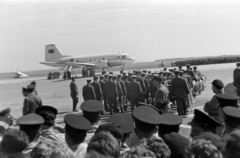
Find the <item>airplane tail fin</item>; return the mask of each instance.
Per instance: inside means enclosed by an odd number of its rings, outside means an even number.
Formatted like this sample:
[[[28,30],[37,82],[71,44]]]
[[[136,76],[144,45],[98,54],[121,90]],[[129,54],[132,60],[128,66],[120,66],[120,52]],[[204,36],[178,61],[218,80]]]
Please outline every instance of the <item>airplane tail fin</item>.
[[[59,52],[57,48],[54,44],[49,44],[51,45],[46,45],[45,50],[45,62],[53,62],[58,60],[63,57],[60,52]]]

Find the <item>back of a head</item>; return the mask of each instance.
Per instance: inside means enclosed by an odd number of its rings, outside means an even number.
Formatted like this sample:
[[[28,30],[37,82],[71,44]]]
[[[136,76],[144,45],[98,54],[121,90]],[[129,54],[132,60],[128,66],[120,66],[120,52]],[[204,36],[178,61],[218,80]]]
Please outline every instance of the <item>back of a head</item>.
[[[109,156],[112,157],[116,157],[116,158],[120,156],[120,147],[118,142],[109,132],[105,131],[99,131],[92,137],[88,145],[87,152],[95,151],[107,157]]]
[[[29,142],[27,135],[22,131],[20,130],[14,129],[10,129],[4,134],[3,139],[1,145],[1,149],[3,154],[4,153],[8,155],[11,155],[16,153],[20,153],[28,146]]]
[[[63,144],[58,144],[54,149],[50,156],[50,158],[75,158],[74,153],[72,151],[67,145]]]
[[[57,144],[56,142],[50,141],[41,141],[33,148],[30,156],[32,157],[30,158],[49,158],[52,153],[54,149]]]
[[[29,137],[29,141],[31,142],[37,138],[41,127],[41,125],[30,125],[32,126],[25,125],[21,125],[20,128],[20,130],[24,131],[27,135]]]
[[[170,158],[171,154],[171,152],[169,148],[163,140],[152,140],[148,139],[147,141],[146,139],[141,143],[144,143],[150,151],[151,150],[156,156],[156,158]]]
[[[211,142],[206,140],[202,138],[196,137],[198,138],[193,139],[191,145],[190,144],[190,149],[188,155],[189,153],[189,157],[200,158],[222,158],[221,152],[219,151],[218,151],[217,147],[212,144]]]
[[[232,132],[226,140],[226,143],[224,151],[224,156],[227,158],[239,158],[240,156],[240,130],[236,130]]]
[[[142,144],[141,144],[137,146],[132,148],[124,153],[122,156],[121,154],[121,158],[157,158],[156,156],[152,151],[148,149],[146,145]]]

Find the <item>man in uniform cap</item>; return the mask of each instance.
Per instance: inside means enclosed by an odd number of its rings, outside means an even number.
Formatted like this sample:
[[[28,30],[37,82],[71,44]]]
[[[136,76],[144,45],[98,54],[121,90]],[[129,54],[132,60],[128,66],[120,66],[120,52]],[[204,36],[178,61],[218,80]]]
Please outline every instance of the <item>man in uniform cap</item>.
[[[103,107],[102,103],[96,100],[90,100],[83,102],[81,105],[81,109],[83,113],[83,115],[91,124],[91,129],[87,131],[87,134],[86,141],[89,141],[95,133],[97,128],[99,127],[100,121],[100,117],[101,117],[100,113],[102,112],[103,108]]]
[[[188,139],[184,137],[177,133],[173,132],[169,134],[166,134],[163,138],[164,141],[168,146],[171,151],[171,158],[183,158],[187,157],[187,153],[190,143]]]
[[[4,117],[9,119],[10,120],[9,124],[10,126],[13,125],[14,121],[14,120],[11,114],[11,109],[10,108],[6,108],[1,111],[0,112],[0,117]]]
[[[223,111],[225,115],[225,121],[224,119],[225,127],[225,134],[229,134],[236,129],[239,129],[240,125],[240,109],[239,109],[235,107],[227,106],[223,108]]]
[[[149,96],[151,95],[150,92],[150,85],[149,81],[146,76],[146,73],[142,73],[142,78],[144,82],[146,88],[146,92],[144,96],[144,100],[146,100],[146,103],[149,104],[150,104]]]
[[[72,107],[73,111],[77,111],[76,108],[77,105],[79,101],[79,94],[77,84],[75,82],[75,78],[73,77],[71,82],[70,85],[70,95],[73,101],[73,109]]]
[[[136,71],[137,78],[136,81],[139,82],[142,90],[142,93],[139,95],[141,96],[140,101],[145,102],[145,96],[147,92],[147,88],[143,79],[141,76],[141,71]]]
[[[89,78],[87,81],[87,85],[84,86],[82,92],[83,97],[84,101],[89,100],[96,100],[97,99],[96,96],[94,88],[91,84],[91,80]]]
[[[218,100],[216,96],[218,94],[222,94],[223,92],[224,85],[222,81],[218,79],[215,79],[212,83],[212,90],[215,95],[214,95],[210,101],[206,102],[204,106],[204,111],[209,114],[208,115],[212,117],[219,122],[221,122],[222,121],[220,117],[219,112],[218,104],[219,104]],[[219,132],[216,133],[220,134],[220,130]]]
[[[131,106],[131,111],[132,113],[134,109],[138,102],[140,101],[141,97],[142,90],[139,82],[136,81],[137,76],[136,75],[132,75],[132,81],[128,84],[127,89],[127,91],[129,95],[129,99]]]
[[[56,116],[58,114],[58,110],[52,106],[44,105],[45,106],[38,107],[35,111],[35,113],[43,117],[44,121],[44,123],[42,125],[41,130],[40,137],[42,140],[53,141],[57,143],[64,143],[65,141],[62,136],[54,131],[54,128]]]
[[[195,109],[194,112],[194,116],[191,122],[188,123],[191,125],[191,131],[190,135],[192,138],[199,135],[202,132],[211,132],[215,134],[216,133],[216,129],[217,127],[222,125],[222,124],[214,119],[203,112],[197,109]]]
[[[93,86],[95,93],[96,97],[96,101],[97,100],[101,102],[102,102],[103,95],[100,83],[98,81],[98,77],[96,76],[95,75],[93,83],[91,83],[91,86]]]
[[[107,103],[107,101],[105,89],[105,82],[107,81],[104,81],[104,77],[102,74],[100,77],[100,81],[99,81],[103,95],[104,107],[105,111],[108,112],[109,110]]]
[[[178,115],[187,115],[187,99],[188,95],[190,92],[189,88],[185,79],[181,78],[179,75],[180,72],[179,71],[175,71],[175,75],[177,76],[173,79],[172,78],[170,92],[171,96],[173,96],[177,103],[177,107]]]
[[[126,82],[122,79],[122,75],[120,73],[118,76],[118,81],[121,87],[122,93],[122,99],[119,99],[119,107],[120,105],[121,112],[123,112],[127,111],[126,96],[127,95]]]
[[[24,100],[23,107],[23,115],[30,114],[30,113],[34,113],[36,108],[40,106],[42,106],[42,101],[40,97],[38,95],[34,94],[34,85],[31,85],[31,84],[27,86],[27,91],[28,93]]]
[[[153,83],[156,88],[157,86],[157,90],[154,98],[155,106],[156,107],[158,102],[162,100],[168,100],[169,91],[165,85],[164,84],[163,78],[158,76],[154,76],[153,79]]]
[[[31,85],[35,86],[34,91],[33,93],[37,95],[38,95],[38,93],[36,89],[36,82],[34,81],[30,83],[32,84]]]
[[[157,127],[159,127],[158,132],[158,136],[162,138],[165,136],[163,135],[170,134],[172,132],[178,133],[180,128],[180,126],[182,123],[182,117],[181,117],[178,115],[167,113],[162,115],[161,116],[161,122],[159,126]]]
[[[83,151],[81,152],[86,152],[87,146],[87,145],[88,144],[84,143],[87,133],[87,131],[91,129],[91,124],[87,119],[82,116],[75,114],[69,114],[64,117],[64,121],[66,125],[65,128],[66,132],[65,134],[65,138],[66,142],[71,150],[74,152],[79,148],[82,148]]]
[[[167,68],[163,68],[163,69],[166,73],[167,69]]]
[[[123,113],[124,112],[123,103],[123,96],[122,85],[121,84],[118,76],[121,75],[121,74],[117,75],[114,75],[114,78],[113,76],[115,83],[116,81],[118,94],[119,95],[118,99],[117,102],[118,100],[117,104],[118,108],[117,106],[117,112],[121,112],[120,111]]]
[[[117,88],[117,83],[115,82],[116,78],[114,76],[114,80],[112,75],[109,75],[109,81],[106,81],[105,84],[105,90],[104,90],[106,93],[107,100],[109,108],[110,115],[117,112],[117,101],[119,96]]]
[[[20,130],[24,131],[27,135],[29,138],[29,144],[27,148],[24,151],[25,154],[30,154],[33,148],[39,143],[40,139],[39,140],[41,126],[44,122],[44,120],[41,116],[34,113],[30,114],[27,114],[21,117],[16,120],[16,124],[20,126]]]
[[[130,150],[130,149],[125,142],[126,142],[126,141],[130,135],[130,134],[134,129],[134,123],[132,119],[132,118],[125,114],[120,113],[116,113],[116,114],[111,115],[107,121],[109,122],[113,122],[119,124],[121,127],[123,132],[123,136],[121,144],[121,154],[126,151]]]
[[[135,133],[130,136],[127,143],[130,148],[135,146],[139,145],[139,141],[137,140],[142,140],[143,138],[147,139],[156,140],[160,139],[159,137],[154,134],[158,131],[158,127],[157,127],[161,122],[161,116],[154,108],[147,106],[140,106],[135,109],[134,108],[133,114],[135,125],[135,130],[134,128]],[[137,137],[139,139],[136,139],[136,135]]]

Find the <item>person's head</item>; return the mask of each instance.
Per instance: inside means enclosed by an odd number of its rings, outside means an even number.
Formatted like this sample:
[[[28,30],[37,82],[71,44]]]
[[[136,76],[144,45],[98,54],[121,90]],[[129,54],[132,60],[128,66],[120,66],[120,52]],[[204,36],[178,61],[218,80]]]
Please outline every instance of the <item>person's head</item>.
[[[105,78],[104,77],[102,74],[100,77],[100,81],[101,81]]]
[[[139,139],[146,138],[151,138],[155,132],[156,133],[158,130],[157,124],[158,126],[161,122],[161,117],[158,111],[153,108],[149,106],[139,106],[133,110],[133,114],[135,125],[135,132]]]
[[[211,142],[206,140],[202,138],[197,137],[192,140],[188,154],[188,157],[191,158],[222,158],[222,155],[220,151],[218,151],[217,147],[212,144]]]
[[[90,84],[91,82],[91,80],[87,80],[87,84]]]
[[[188,139],[184,137],[177,133],[171,132],[173,133],[167,134],[163,137],[164,142],[168,145],[168,146],[171,151],[171,158],[185,158],[187,156],[189,145],[190,143]]]
[[[75,82],[75,77],[70,78],[72,79],[72,82]]]
[[[163,78],[162,78],[158,76],[154,76],[153,79],[153,83],[155,87],[156,87],[162,84],[163,82]]]
[[[53,152],[55,147],[57,144],[57,143],[53,141],[49,141],[43,140],[45,141],[41,141],[35,146],[34,146],[30,154],[31,158],[49,158],[52,153]]]
[[[97,124],[99,122],[100,118],[100,113],[103,109],[103,107],[102,103],[96,100],[87,100],[89,101],[84,101],[81,105],[81,110],[83,111],[83,115],[93,126],[93,124]]]
[[[171,105],[169,101],[167,100],[161,100],[159,101],[158,101],[156,106],[157,108],[158,109],[159,109],[160,114],[171,113]]]
[[[24,131],[27,135],[29,137],[29,141],[32,142],[37,140],[38,139],[41,127],[41,126],[44,122],[44,119],[39,115],[32,113],[34,114],[28,114],[23,116],[16,120],[16,124],[20,126],[20,130]]]
[[[116,75],[113,75],[112,80],[115,81],[116,81],[117,77]]]
[[[65,132],[65,137],[66,143],[70,146],[84,142],[86,135],[87,132],[90,128],[91,130],[91,124],[87,119],[82,116],[75,114],[69,114],[64,117],[64,121],[66,125],[65,126],[66,134]]]
[[[174,72],[176,77],[178,77],[180,73],[180,71],[175,70]]]
[[[122,129],[123,134],[122,143],[124,143],[130,135],[130,134],[134,129],[134,123],[131,117],[125,114],[120,113],[116,113],[112,115],[111,115],[107,121],[110,122],[116,123],[120,125]]]
[[[1,151],[3,155],[7,157],[8,156],[18,153],[20,153],[28,146],[29,142],[28,136],[23,131],[15,129],[8,129],[5,133],[2,140],[1,145]]]
[[[122,76],[121,74],[118,74],[118,80],[121,80]]]
[[[32,80],[31,85],[35,85],[36,88],[36,83],[37,82],[33,81]]]
[[[240,130],[238,130],[240,129],[236,130],[230,133],[228,137],[226,138],[225,147],[223,152],[224,158],[239,158],[240,156]]]
[[[213,118],[201,111],[197,109],[195,109],[194,112],[194,116],[191,122],[188,123],[191,125],[191,131],[190,136],[193,137],[197,136],[202,132],[209,132],[216,133],[216,130],[217,126],[221,126],[221,123],[220,123]]]
[[[136,75],[132,75],[131,77],[133,81],[136,81],[137,77]]]
[[[98,81],[98,77],[96,76],[94,77],[93,78],[93,79],[95,82]]]
[[[178,133],[180,128],[179,126],[182,124],[182,117],[178,115],[174,114],[162,114],[161,117],[161,124],[157,127],[159,127],[158,132],[159,137],[164,137],[164,135],[168,134],[173,132]]]
[[[239,109],[235,107],[227,106],[223,108],[223,112],[225,116],[224,122],[225,122],[226,129],[225,131],[226,133],[230,133],[235,129],[236,129],[240,128],[240,109]]]
[[[137,146],[132,148],[121,155],[121,158],[157,158],[155,154],[149,149],[148,148],[146,145],[142,144],[141,144]]]
[[[94,151],[103,155],[106,157],[111,157],[118,158],[120,155],[120,147],[118,142],[114,137],[114,136],[107,131],[99,131],[92,137],[88,145],[87,150],[87,156],[88,154],[88,153]]]
[[[22,90],[22,95],[25,97],[29,94],[28,89],[25,87],[23,87]]]
[[[75,158],[73,151],[66,145],[64,144],[59,144],[56,146],[55,147],[51,154],[49,158]]]
[[[96,131],[95,134],[101,131],[106,131],[112,134],[114,137],[118,142],[120,146],[121,146],[123,135],[124,134],[122,128],[120,124],[113,122],[108,122],[110,123],[106,123],[99,126]]]
[[[197,67],[195,66],[193,68],[195,72],[197,69]]]
[[[59,111],[55,108],[51,106],[43,105],[45,106],[42,106],[38,107],[35,111],[35,113],[43,117],[44,121],[45,121],[42,126],[42,129],[44,129],[48,128],[53,127],[53,126],[55,123],[56,116],[58,112]]]
[[[31,84],[27,86],[27,89],[28,93],[32,93],[34,91],[35,87],[36,86]]]
[[[162,140],[158,139],[160,140],[155,140],[147,139],[149,140],[144,139],[140,141],[142,142],[140,143],[142,143],[150,150],[156,155],[156,158],[170,158],[171,152],[169,148],[166,143]]]
[[[239,70],[240,68],[240,62],[238,62],[237,64],[236,62],[236,66]]]
[[[222,91],[224,87],[224,86],[223,82],[221,80],[215,79],[212,83],[212,90],[214,93],[218,93]]]

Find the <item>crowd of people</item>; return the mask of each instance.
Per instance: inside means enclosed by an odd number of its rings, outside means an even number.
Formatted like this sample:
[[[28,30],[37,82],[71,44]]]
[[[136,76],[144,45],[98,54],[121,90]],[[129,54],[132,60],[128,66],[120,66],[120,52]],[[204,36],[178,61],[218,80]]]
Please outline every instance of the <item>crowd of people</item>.
[[[157,89],[153,98],[150,99],[143,91],[141,85],[145,81],[137,81],[139,71],[135,71],[131,76],[129,83],[125,82],[126,90],[126,99],[119,103],[119,92],[117,87],[121,86],[120,80],[122,76],[118,75],[120,78],[112,74],[108,75],[105,85],[103,89],[106,93],[106,100],[95,90],[95,86],[88,81],[87,88],[91,89],[91,93],[86,93],[83,87],[83,96],[84,100],[80,107],[82,114],[72,113],[64,116],[65,128],[55,123],[58,111],[55,107],[47,105],[43,105],[36,88],[36,82],[32,82],[29,86],[23,88],[24,101],[23,116],[15,120],[12,117],[10,108],[5,109],[0,112],[0,127],[1,157],[6,158],[110,158],[199,158],[240,158],[240,114],[239,103],[240,97],[237,95],[224,93],[225,89],[224,84],[221,80],[216,79],[211,83],[214,95],[211,100],[206,102],[203,108],[204,112],[197,109],[194,110],[194,116],[189,123],[191,130],[189,137],[185,137],[180,134],[180,130],[184,130],[182,125],[186,110],[188,97],[191,91],[186,78],[179,75],[186,72],[179,68],[179,70],[175,70],[171,80],[170,89],[166,83],[169,78],[164,78],[162,73],[153,74],[150,79],[153,85]],[[237,63],[237,68],[234,70],[234,83],[238,92],[239,84],[239,80],[235,81],[240,78],[240,63]],[[71,96],[78,96],[78,93],[72,93],[73,89],[77,91],[76,84],[73,77],[70,87]],[[176,102],[178,109],[178,115],[171,113],[171,102]],[[110,114],[105,123],[101,122],[102,113],[109,112]],[[125,101],[130,101],[131,115],[125,113],[128,104],[124,105]],[[202,80],[198,76],[198,72],[190,72],[189,77],[192,73],[195,77],[191,80]],[[93,82],[102,90],[101,85],[95,77]],[[73,111],[76,111],[76,107],[78,100],[73,101]],[[141,78],[146,77],[143,71]],[[175,86],[178,82],[180,86]]]
[[[48,74],[47,79],[48,77],[48,80],[58,79],[60,76],[60,72],[51,72],[51,70]]]
[[[211,57],[207,57],[201,58],[191,59],[176,61],[170,64],[173,66],[184,66],[188,64],[195,65],[200,65],[213,64],[228,63],[232,63],[240,61],[240,56],[238,55],[231,55],[227,56],[223,56]]]

